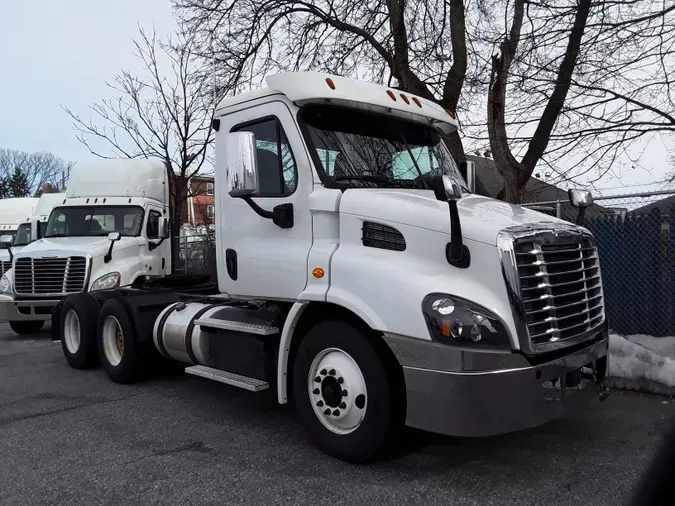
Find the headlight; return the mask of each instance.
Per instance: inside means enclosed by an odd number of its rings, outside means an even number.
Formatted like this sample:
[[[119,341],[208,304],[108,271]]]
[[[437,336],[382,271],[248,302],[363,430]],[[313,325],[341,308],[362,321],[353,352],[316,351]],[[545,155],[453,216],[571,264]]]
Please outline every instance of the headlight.
[[[90,290],[93,291],[110,289],[120,287],[120,282],[121,276],[119,272],[111,272],[100,277],[93,282]]]
[[[427,296],[423,302],[423,313],[432,339],[448,344],[452,344],[481,347],[510,349],[511,345],[507,332],[499,318],[481,306],[460,298],[444,294],[435,293]]]
[[[0,293],[11,293],[11,284],[9,280],[6,276],[7,275],[3,275],[0,279]]]

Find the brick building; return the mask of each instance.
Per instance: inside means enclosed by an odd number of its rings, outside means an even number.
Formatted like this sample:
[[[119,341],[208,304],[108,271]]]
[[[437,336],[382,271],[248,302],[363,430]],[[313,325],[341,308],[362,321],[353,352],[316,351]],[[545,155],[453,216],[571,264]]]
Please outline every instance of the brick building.
[[[208,230],[208,226],[213,224],[215,220],[215,182],[213,176],[196,176],[189,182],[190,186],[187,191],[189,196],[183,200],[181,214],[182,229],[188,232],[195,234],[204,233]]]

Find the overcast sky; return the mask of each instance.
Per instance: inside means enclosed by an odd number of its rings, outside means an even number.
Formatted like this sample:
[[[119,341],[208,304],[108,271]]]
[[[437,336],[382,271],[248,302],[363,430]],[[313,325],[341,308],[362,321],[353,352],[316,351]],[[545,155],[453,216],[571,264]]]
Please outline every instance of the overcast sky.
[[[3,24],[0,37],[0,147],[32,151],[47,150],[67,160],[76,161],[91,156],[76,138],[69,118],[61,106],[66,106],[85,118],[89,116],[87,108],[90,104],[110,94],[104,83],[122,68],[141,71],[132,49],[132,38],[138,34],[138,24],[150,29],[154,23],[158,35],[166,35],[175,29],[170,0],[22,0],[2,3]],[[624,187],[632,192],[662,178],[668,168],[666,149],[662,140],[655,140],[649,144],[634,170],[621,172],[621,180],[606,178],[599,186],[617,192],[614,188]]]

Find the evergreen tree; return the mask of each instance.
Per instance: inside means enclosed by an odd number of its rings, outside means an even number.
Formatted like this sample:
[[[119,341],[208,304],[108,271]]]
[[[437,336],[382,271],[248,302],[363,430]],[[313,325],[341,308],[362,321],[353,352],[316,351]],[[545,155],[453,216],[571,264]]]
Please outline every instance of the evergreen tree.
[[[30,194],[30,184],[27,175],[18,167],[16,167],[8,182],[9,184],[9,192],[11,197],[28,197]]]

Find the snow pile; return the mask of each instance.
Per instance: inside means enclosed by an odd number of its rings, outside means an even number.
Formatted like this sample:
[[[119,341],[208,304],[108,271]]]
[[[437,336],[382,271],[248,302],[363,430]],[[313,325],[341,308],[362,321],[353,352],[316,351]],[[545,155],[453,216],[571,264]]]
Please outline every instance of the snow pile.
[[[675,337],[657,337],[642,335],[622,336],[611,332],[609,346],[610,355],[609,362],[609,383],[611,387],[632,390],[636,390],[665,395],[675,395]]]

